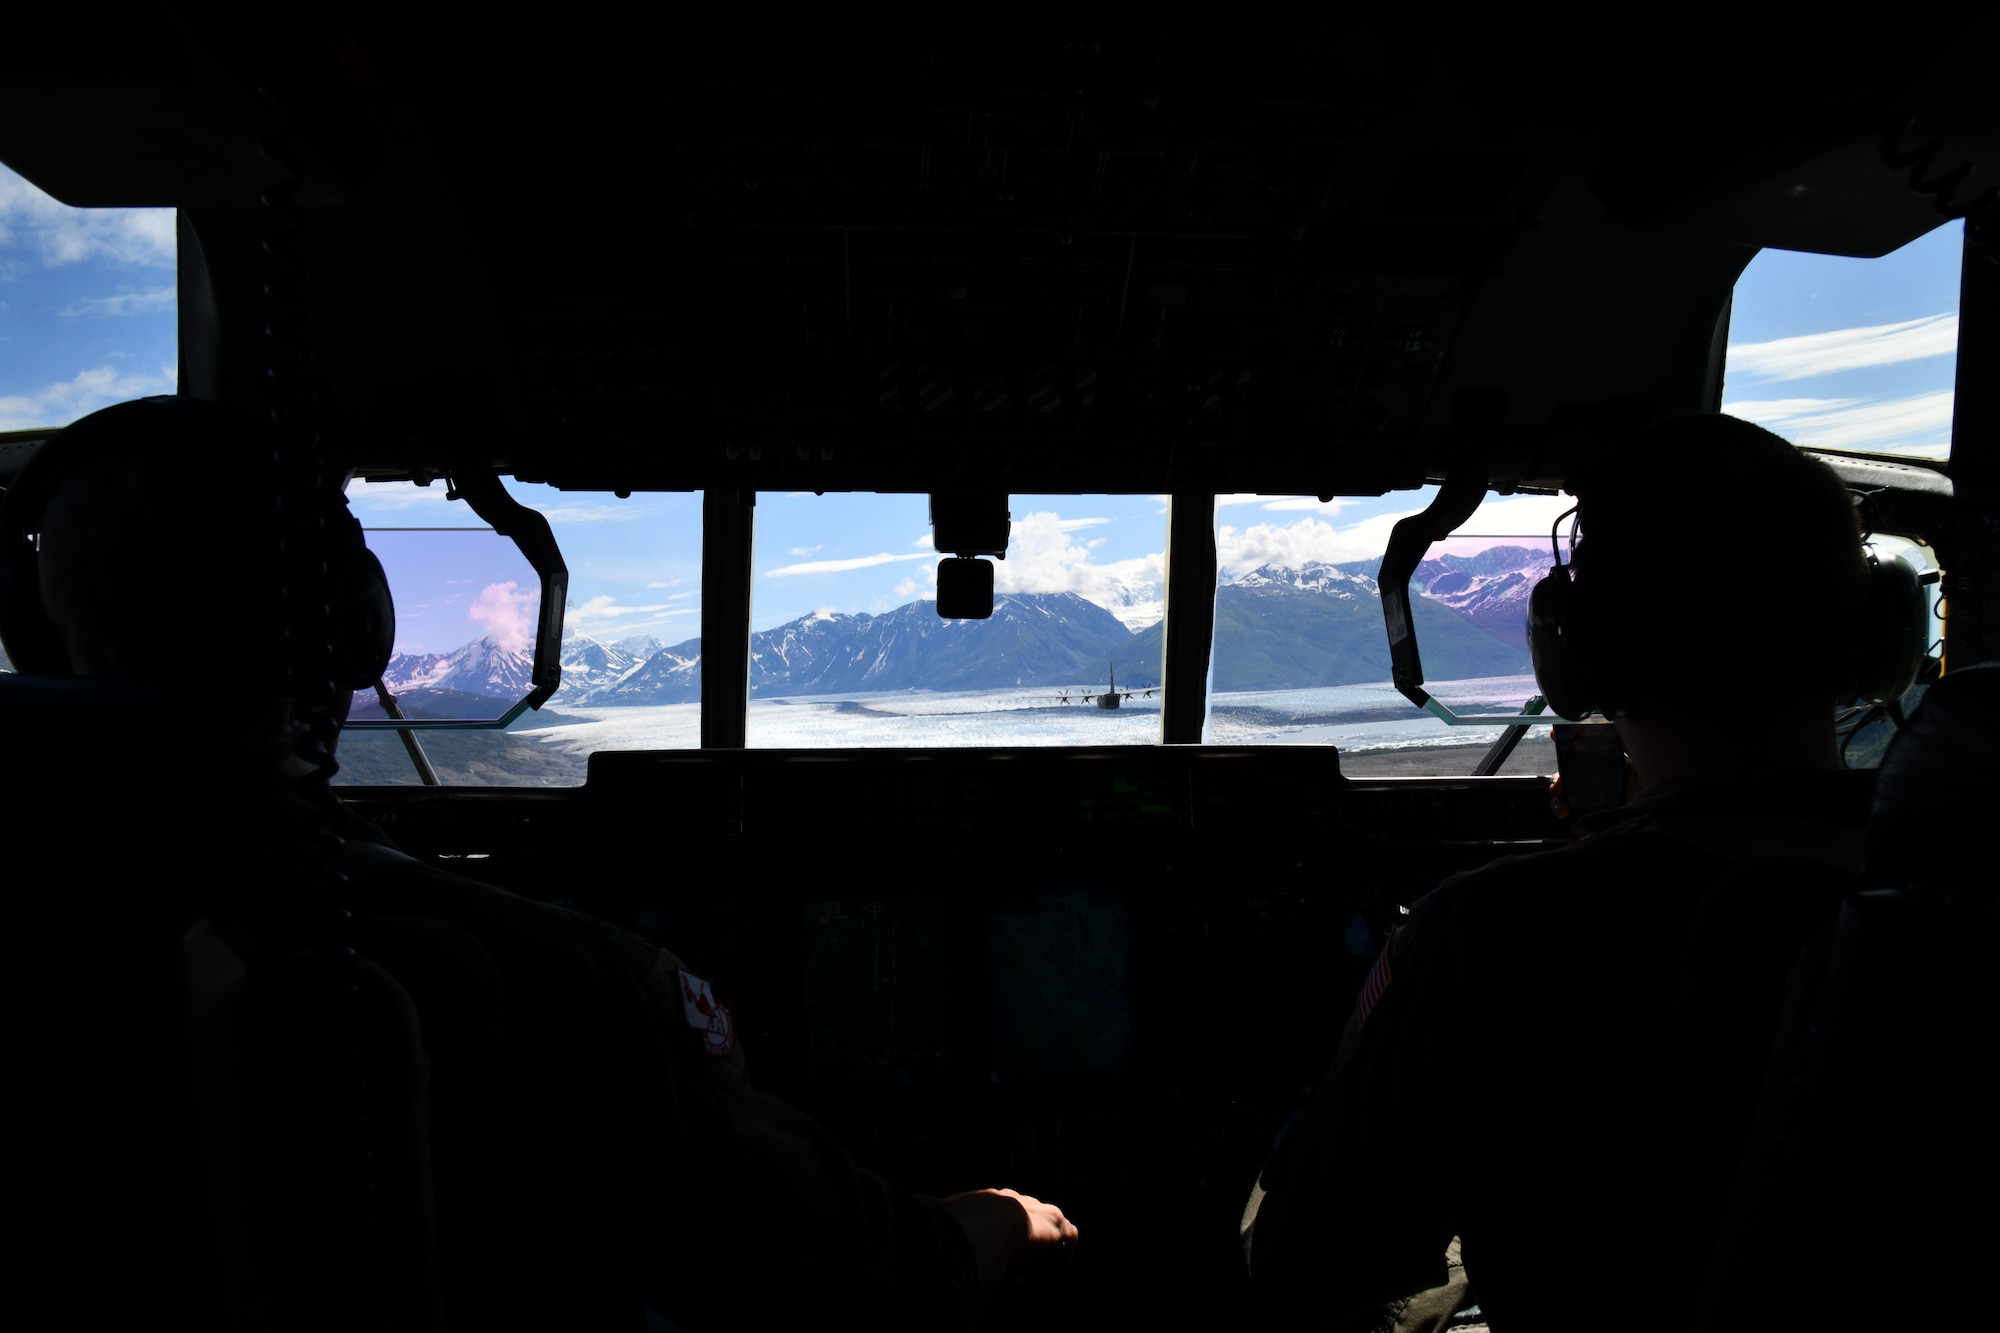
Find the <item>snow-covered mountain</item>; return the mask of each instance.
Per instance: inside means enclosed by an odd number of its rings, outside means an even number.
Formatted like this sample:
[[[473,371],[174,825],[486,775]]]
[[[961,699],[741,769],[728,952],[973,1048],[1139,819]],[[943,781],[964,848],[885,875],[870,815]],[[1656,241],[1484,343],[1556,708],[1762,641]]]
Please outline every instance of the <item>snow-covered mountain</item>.
[[[1159,663],[1129,656],[1135,635],[1111,611],[1071,593],[1031,594],[996,595],[994,615],[987,620],[939,620],[932,601],[916,601],[880,615],[819,612],[751,636],[750,693],[761,697],[865,690],[997,688],[1102,679],[1112,661],[1132,684],[1156,683]],[[688,703],[700,697],[702,644],[699,638],[656,650],[642,665],[615,679],[574,680],[567,671],[559,702],[587,705]],[[579,646],[577,655],[595,657],[594,649]]]
[[[634,635],[619,640],[607,645],[635,663],[642,664],[666,646],[661,640],[649,635]]]
[[[1296,569],[1272,565],[1261,566],[1234,580],[1234,585],[1244,587],[1266,587],[1280,584],[1341,599],[1358,598],[1374,599],[1379,595],[1373,575],[1349,571],[1345,567],[1318,561],[1310,561]]]
[[[1158,683],[1164,627],[1141,622],[1073,593],[999,593],[991,619],[940,621],[931,601],[915,601],[879,615],[819,612],[751,636],[750,694],[765,697],[899,689],[990,689],[1103,680],[1113,666],[1127,685]],[[1387,673],[1376,582],[1379,561],[1260,567],[1224,584],[1218,595],[1216,688],[1251,689],[1383,679]],[[1546,570],[1548,557],[1528,547],[1497,547],[1470,557],[1442,556],[1422,562],[1411,582],[1423,598],[1426,663],[1436,678],[1520,671],[1526,596]],[[608,706],[686,703],[701,697],[701,638],[666,646],[650,636],[631,636],[610,644],[574,631],[562,643],[563,680],[555,705]],[[386,676],[391,691],[427,690],[517,700],[527,692],[533,657],[479,639],[449,654],[398,655]]]
[[[391,692],[399,695],[412,690],[447,691],[515,700],[529,692],[533,661],[532,653],[507,649],[484,636],[448,654],[398,654],[390,660],[383,679]]]
[[[1412,585],[1425,597],[1444,604],[1499,640],[1526,649],[1525,620],[1528,601],[1535,584],[1549,572],[1553,559],[1548,551],[1523,546],[1500,546],[1469,556],[1444,555],[1423,561],[1412,575]]]
[[[646,657],[632,655],[616,644],[606,644],[589,636],[573,633],[563,640],[560,662],[563,670],[562,692],[573,698],[587,691],[615,684],[643,665]]]

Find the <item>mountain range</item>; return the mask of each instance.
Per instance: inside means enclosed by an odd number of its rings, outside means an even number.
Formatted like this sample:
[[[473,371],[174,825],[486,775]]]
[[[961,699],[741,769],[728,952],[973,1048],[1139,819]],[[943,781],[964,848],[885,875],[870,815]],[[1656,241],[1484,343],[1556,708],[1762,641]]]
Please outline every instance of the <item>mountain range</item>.
[[[1525,616],[1528,599],[1536,583],[1550,571],[1553,556],[1543,549],[1510,545],[1493,547],[1470,556],[1444,555],[1423,560],[1411,575],[1412,591],[1448,607],[1495,638],[1526,651]],[[1371,588],[1380,566],[1380,558],[1334,566],[1338,571],[1365,577]]]
[[[1112,612],[1073,593],[1000,594],[990,620],[940,620],[931,601],[914,601],[879,615],[819,612],[752,635],[749,692],[754,698],[910,689],[973,690],[1103,683],[1113,669],[1126,686],[1160,683],[1164,624],[1134,632]],[[1385,680],[1390,674],[1373,561],[1261,567],[1217,587],[1212,687],[1225,691],[1291,689]],[[1499,547],[1471,557],[1442,556],[1422,562],[1412,580],[1413,605],[1428,678],[1461,679],[1527,671],[1522,621],[1528,592],[1547,568],[1548,558],[1526,547]],[[701,639],[666,645],[647,635],[607,642],[573,631],[563,642],[563,683],[554,704],[576,706],[654,705],[697,701],[701,690]],[[408,710],[445,716],[492,715],[494,699],[517,700],[527,692],[532,656],[481,638],[450,653],[400,654],[390,662],[384,682]]]

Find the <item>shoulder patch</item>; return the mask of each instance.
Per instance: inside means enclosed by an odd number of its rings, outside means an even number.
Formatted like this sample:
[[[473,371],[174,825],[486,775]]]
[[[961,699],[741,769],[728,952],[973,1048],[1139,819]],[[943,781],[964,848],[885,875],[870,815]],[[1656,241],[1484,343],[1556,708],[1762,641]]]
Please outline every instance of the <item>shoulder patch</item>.
[[[1390,946],[1386,942],[1382,951],[1362,987],[1356,1004],[1355,1023],[1357,1030],[1364,1026],[1373,1009],[1389,986],[1393,976],[1390,958]]]
[[[716,999],[710,982],[682,968],[677,968],[676,973],[685,1019],[690,1027],[703,1035],[706,1054],[718,1058],[728,1057],[735,1049],[735,1036],[731,1011]]]

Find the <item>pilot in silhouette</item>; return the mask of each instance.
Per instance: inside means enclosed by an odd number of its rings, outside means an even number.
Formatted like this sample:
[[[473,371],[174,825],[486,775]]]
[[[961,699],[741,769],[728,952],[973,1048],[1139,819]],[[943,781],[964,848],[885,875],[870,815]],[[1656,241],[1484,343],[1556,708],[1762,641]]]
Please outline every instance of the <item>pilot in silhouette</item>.
[[[429,1115],[443,1278],[452,1324],[467,1327],[623,1327],[646,1305],[679,1327],[817,1327],[837,1311],[882,1327],[969,1327],[1003,1275],[1076,1251],[1077,1229],[1056,1206],[1002,1188],[929,1198],[863,1170],[820,1125],[749,1083],[743,1041],[724,996],[682,959],[606,922],[444,872],[400,853],[320,787],[329,826],[351,836],[336,858],[358,950],[389,971],[415,1001],[431,1066]],[[269,440],[221,408],[187,399],[156,399],[105,408],[46,443],[0,507],[14,556],[35,566],[5,585],[0,628],[23,671],[143,681],[170,678],[204,706],[224,628],[211,608],[232,600],[232,661],[282,662],[281,619],[257,607],[277,596]],[[326,523],[336,695],[293,703],[343,716],[349,693],[379,676],[390,650],[394,615],[384,580],[341,496],[331,488],[319,517]],[[250,910],[210,917],[255,975],[262,945]],[[163,560],[175,560],[194,594],[176,599],[155,584]],[[175,731],[174,747],[203,745],[199,727]]]
[[[1612,717],[1641,789],[1622,806],[1591,817],[1587,836],[1559,850],[1506,858],[1449,879],[1417,901],[1375,962],[1317,1095],[1278,1141],[1247,1203],[1241,1231],[1253,1292],[1278,1324],[1390,1326],[1410,1297],[1445,1285],[1448,1243],[1459,1237],[1472,1296],[1494,1329],[1687,1328],[1755,1102],[1780,1005],[1784,967],[1861,865],[1873,774],[1844,772],[1834,733],[1834,703],[1852,689],[1852,640],[1864,572],[1853,503],[1833,473],[1773,434],[1731,417],[1672,418],[1641,431],[1577,479],[1583,531],[1561,615],[1587,702]],[[1775,945],[1767,962],[1721,978],[1688,972],[1691,938],[1724,938],[1749,914]]]

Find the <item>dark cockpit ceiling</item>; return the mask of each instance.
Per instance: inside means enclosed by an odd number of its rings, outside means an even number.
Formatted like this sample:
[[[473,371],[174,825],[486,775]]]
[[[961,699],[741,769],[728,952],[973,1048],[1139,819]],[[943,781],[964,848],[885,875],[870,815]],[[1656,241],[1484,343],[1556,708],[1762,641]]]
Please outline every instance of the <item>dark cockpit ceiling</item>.
[[[767,17],[732,31],[425,30],[400,21],[298,26],[260,35],[179,29],[80,43],[1,92],[0,158],[67,203],[181,206],[184,389],[260,402],[263,244],[284,222],[260,194],[300,205],[306,338],[348,449],[378,475],[437,470],[470,448],[523,477],[567,488],[926,491],[999,482],[1008,491],[1372,493],[1480,465],[1494,486],[1558,486],[1593,443],[1635,418],[1716,405],[1728,291],[1758,246],[1877,256],[1938,225],[1939,212],[1883,159],[1886,138],[1947,133],[1946,159],[1990,148],[1994,113],[1975,109],[1977,36],[1902,50],[1873,26],[1746,24],[1682,29],[1649,17],[1443,33],[1441,17],[1346,30],[1260,20],[1134,27],[1075,17],[955,26],[930,16],[804,32]]]

